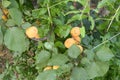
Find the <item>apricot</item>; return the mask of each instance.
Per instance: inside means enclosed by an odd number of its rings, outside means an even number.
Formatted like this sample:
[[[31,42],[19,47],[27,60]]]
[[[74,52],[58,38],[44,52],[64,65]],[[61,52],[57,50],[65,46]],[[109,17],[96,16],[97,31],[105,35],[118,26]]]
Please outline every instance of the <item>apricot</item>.
[[[77,44],[79,44],[81,42],[81,38],[79,36],[75,36],[72,38],[74,38]]]
[[[81,35],[80,34],[80,28],[78,27],[73,27],[70,32],[70,33],[73,37]]]
[[[48,66],[44,68],[44,71],[49,70],[53,69],[52,68],[51,66]]]
[[[7,17],[4,15],[2,15],[2,19],[5,21],[7,21]]]
[[[9,11],[8,13],[8,9],[3,9],[3,13],[6,15],[8,15]]]
[[[58,69],[60,67],[56,65],[57,66],[53,66],[53,69]]]
[[[26,29],[26,34],[29,38],[33,38],[38,37],[38,29],[34,26],[30,27]]]
[[[40,37],[38,33],[34,38],[39,39]]]
[[[80,49],[81,52],[83,52],[83,47],[81,45],[77,45]]]
[[[65,40],[64,44],[66,48],[70,48],[72,45],[76,43],[76,41],[72,38],[67,38],[69,39]]]

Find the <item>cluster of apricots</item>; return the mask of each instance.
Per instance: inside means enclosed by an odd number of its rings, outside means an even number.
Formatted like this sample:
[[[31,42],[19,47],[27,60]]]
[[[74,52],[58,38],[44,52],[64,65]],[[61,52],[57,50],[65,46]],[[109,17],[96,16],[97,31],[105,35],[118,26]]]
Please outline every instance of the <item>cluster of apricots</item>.
[[[69,48],[74,44],[78,46],[80,49],[82,53],[83,49],[83,48],[80,44],[81,40],[80,35],[80,28],[78,27],[73,27],[70,32],[70,33],[72,37],[65,40],[64,44],[66,48]]]
[[[40,37],[38,33],[38,29],[34,26],[30,26],[32,27],[27,28],[25,34],[26,32],[27,37],[31,39],[34,38],[39,39]]]
[[[53,70],[51,69],[55,70],[59,68],[60,67],[56,65],[54,66],[48,66],[44,68],[44,71],[49,70]]]
[[[8,17],[7,19],[9,13],[8,10],[9,9],[2,9],[3,15],[2,14],[2,19],[5,21],[7,21]]]

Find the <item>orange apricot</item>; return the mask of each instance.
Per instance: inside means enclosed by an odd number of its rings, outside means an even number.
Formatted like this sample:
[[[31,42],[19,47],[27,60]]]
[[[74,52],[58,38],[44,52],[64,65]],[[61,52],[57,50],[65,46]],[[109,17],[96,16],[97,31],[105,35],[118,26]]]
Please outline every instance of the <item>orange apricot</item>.
[[[80,34],[80,28],[78,27],[73,27],[70,32],[70,34],[74,37],[75,36],[79,36]]]
[[[3,9],[3,13],[6,15],[8,15],[9,11],[8,13],[8,9]]]
[[[52,68],[51,66],[48,66],[44,68],[44,71],[49,70],[53,69]]]
[[[82,39],[78,36],[76,36],[73,37],[75,40],[76,41],[79,43],[81,40]]]
[[[37,36],[38,38],[37,34],[38,36],[38,29],[34,26],[27,28],[26,31],[26,35],[30,38],[35,38]]]
[[[53,66],[53,69],[58,69],[60,67],[56,65],[57,66]]]
[[[64,44],[66,48],[70,48],[72,45],[76,43],[76,41],[72,38],[67,38],[69,39],[65,40]]]
[[[2,15],[2,19],[5,21],[7,21],[7,17],[4,15]]]
[[[38,33],[34,38],[39,39],[40,37]]]
[[[83,47],[81,45],[77,45],[80,49],[81,52],[83,52]]]

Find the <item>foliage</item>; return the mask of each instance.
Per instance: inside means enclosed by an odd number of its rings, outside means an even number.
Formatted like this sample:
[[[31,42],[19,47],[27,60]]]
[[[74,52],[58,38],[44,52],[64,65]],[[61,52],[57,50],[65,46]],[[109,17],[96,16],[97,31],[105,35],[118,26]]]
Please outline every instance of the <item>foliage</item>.
[[[0,74],[0,80],[119,80],[120,78],[120,20],[120,0],[3,0],[0,3]],[[77,43],[83,47],[83,52],[81,52],[78,46],[74,45],[67,49],[64,45],[64,41],[70,37],[71,37],[70,32],[72,28],[76,26],[80,28],[80,34],[81,42]],[[38,30],[39,39],[32,38],[28,38],[25,32],[27,28],[32,27],[30,26],[35,26]],[[56,69],[46,70],[43,69],[48,66],[60,66]]]

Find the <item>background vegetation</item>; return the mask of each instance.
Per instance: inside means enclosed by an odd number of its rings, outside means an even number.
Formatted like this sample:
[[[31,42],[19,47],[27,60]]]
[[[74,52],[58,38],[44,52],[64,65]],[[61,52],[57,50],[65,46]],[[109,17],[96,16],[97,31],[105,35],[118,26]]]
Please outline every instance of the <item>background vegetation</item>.
[[[0,74],[0,79],[3,80],[120,80],[120,0],[2,0],[0,3]],[[68,49],[64,47],[64,42],[67,38],[71,37],[70,32],[71,28],[76,26],[80,27],[81,35],[81,41],[80,45],[82,45],[84,50],[81,52],[78,47],[74,45]],[[40,35],[40,39],[31,39],[27,37],[25,33],[26,29],[31,26],[36,26]],[[56,66],[56,65],[60,67],[58,69],[44,70],[45,67],[50,66]]]

